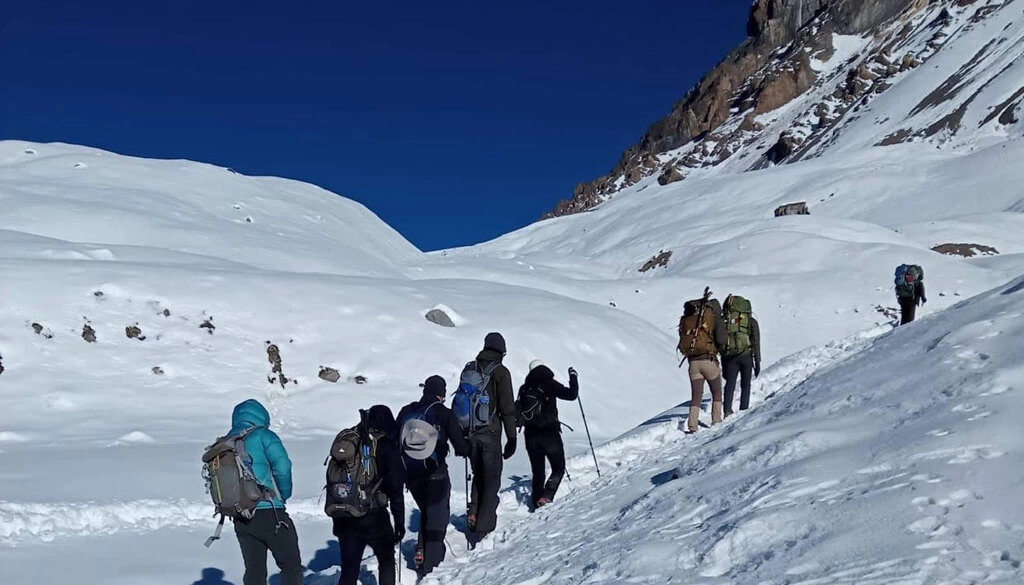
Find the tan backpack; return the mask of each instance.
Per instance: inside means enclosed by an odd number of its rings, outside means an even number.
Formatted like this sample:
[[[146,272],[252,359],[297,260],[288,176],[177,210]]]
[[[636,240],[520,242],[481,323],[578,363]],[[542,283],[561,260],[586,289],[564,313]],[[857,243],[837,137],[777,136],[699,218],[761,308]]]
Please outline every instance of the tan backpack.
[[[679,340],[678,349],[685,357],[690,358],[705,356],[717,356],[718,350],[715,343],[713,334],[716,323],[716,316],[715,303],[704,298],[687,301],[684,305],[684,314],[680,319],[679,328]]]

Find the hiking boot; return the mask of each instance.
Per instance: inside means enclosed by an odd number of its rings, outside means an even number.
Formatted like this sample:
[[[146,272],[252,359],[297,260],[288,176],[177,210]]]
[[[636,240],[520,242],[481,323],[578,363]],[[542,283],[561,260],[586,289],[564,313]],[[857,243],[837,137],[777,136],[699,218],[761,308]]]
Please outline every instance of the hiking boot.
[[[536,507],[539,508],[549,504],[552,503],[552,500],[546,497],[541,497],[537,502]]]
[[[469,514],[467,518],[467,527],[470,531],[475,532],[476,528],[477,518],[475,514]]]
[[[425,559],[424,550],[423,548],[418,546],[415,551],[414,557],[413,561],[418,570],[421,569]]]
[[[699,406],[691,406],[689,410],[689,417],[687,423],[687,433],[693,433],[697,432],[699,425],[699,416],[701,411]]]
[[[723,402],[712,402],[712,424],[722,423],[723,418]]]

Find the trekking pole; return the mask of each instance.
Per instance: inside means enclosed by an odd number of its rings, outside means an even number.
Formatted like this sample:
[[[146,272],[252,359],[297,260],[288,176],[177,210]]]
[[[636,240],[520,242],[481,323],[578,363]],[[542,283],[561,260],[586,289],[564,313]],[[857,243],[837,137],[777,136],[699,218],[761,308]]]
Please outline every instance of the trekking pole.
[[[396,550],[396,566],[397,580],[399,585],[402,583],[402,568],[401,559],[402,561],[401,552],[401,544],[400,542]]]
[[[595,464],[595,468],[597,472],[599,479],[601,476],[598,463],[591,438],[588,425],[587,423],[583,406],[579,396],[577,396],[577,400],[580,406],[581,414],[583,420],[591,450],[592,454]]]

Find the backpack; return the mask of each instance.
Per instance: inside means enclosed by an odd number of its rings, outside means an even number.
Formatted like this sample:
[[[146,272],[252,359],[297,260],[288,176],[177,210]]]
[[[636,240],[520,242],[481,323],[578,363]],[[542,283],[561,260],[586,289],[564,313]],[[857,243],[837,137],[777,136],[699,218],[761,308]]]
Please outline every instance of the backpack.
[[[727,341],[724,353],[731,356],[740,355],[751,351],[753,343],[751,333],[752,308],[749,299],[736,295],[731,295],[726,299],[723,317],[726,321]]]
[[[553,415],[552,409],[547,407],[550,401],[542,389],[531,386],[524,385],[520,388],[516,402],[516,419],[518,427],[546,427],[558,422]]]
[[[453,397],[452,409],[461,428],[471,434],[487,428],[493,423],[494,413],[490,406],[490,397],[487,391],[493,373],[500,363],[495,361],[482,370],[475,360],[467,363],[462,372],[458,388]]]
[[[245,441],[248,435],[258,427],[251,427],[238,435],[227,435],[220,437],[211,445],[206,448],[202,457],[203,466],[202,475],[215,508],[215,515],[220,514],[220,519],[216,531],[204,544],[208,547],[219,538],[226,516],[235,519],[251,519],[258,503],[264,500],[272,500],[273,492],[258,482],[252,469],[251,460],[246,450]]]
[[[690,358],[705,356],[717,356],[718,352],[713,335],[716,317],[714,308],[711,302],[704,299],[688,300],[684,305],[684,315],[681,319],[678,327],[680,339],[678,345],[678,349],[685,357]]]
[[[438,446],[446,442],[439,425],[430,422],[428,415],[432,407],[437,406],[440,402],[434,402],[424,407],[420,403],[409,410],[404,418],[400,422],[400,448],[407,471],[436,469],[439,464]]]
[[[380,489],[382,480],[379,476],[376,456],[378,444],[384,433],[371,429],[365,430],[364,423],[340,432],[333,441],[329,455],[326,461],[326,492],[325,513],[332,518],[362,518],[372,511],[387,506],[388,502],[387,497]]]
[[[911,299],[915,297],[916,285],[917,282],[923,281],[923,269],[917,265],[902,264],[896,268],[894,281],[897,297],[903,299]]]

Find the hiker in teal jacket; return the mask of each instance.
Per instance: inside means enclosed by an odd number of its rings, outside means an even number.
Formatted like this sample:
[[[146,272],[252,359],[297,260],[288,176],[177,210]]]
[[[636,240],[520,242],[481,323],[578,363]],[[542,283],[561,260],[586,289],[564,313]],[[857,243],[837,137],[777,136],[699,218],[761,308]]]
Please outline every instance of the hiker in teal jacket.
[[[302,585],[304,571],[302,566],[295,525],[285,510],[285,503],[292,493],[291,461],[279,436],[269,429],[270,416],[265,407],[256,400],[250,399],[239,404],[233,409],[231,435],[238,435],[253,427],[257,427],[246,436],[245,446],[256,480],[274,493],[272,500],[260,502],[257,506],[253,518],[249,520],[235,519],[235,532],[239,542],[245,567],[243,585],[267,585],[267,551],[271,552],[281,572],[281,585]]]
[[[291,461],[279,436],[269,429],[270,421],[270,414],[261,403],[252,398],[237,405],[232,413],[232,427],[229,434],[238,435],[252,427],[258,427],[246,437],[245,446],[251,459],[253,473],[260,484],[270,489],[275,495],[272,501],[264,501],[257,504],[257,509],[285,509],[285,502],[291,497],[292,491]]]

